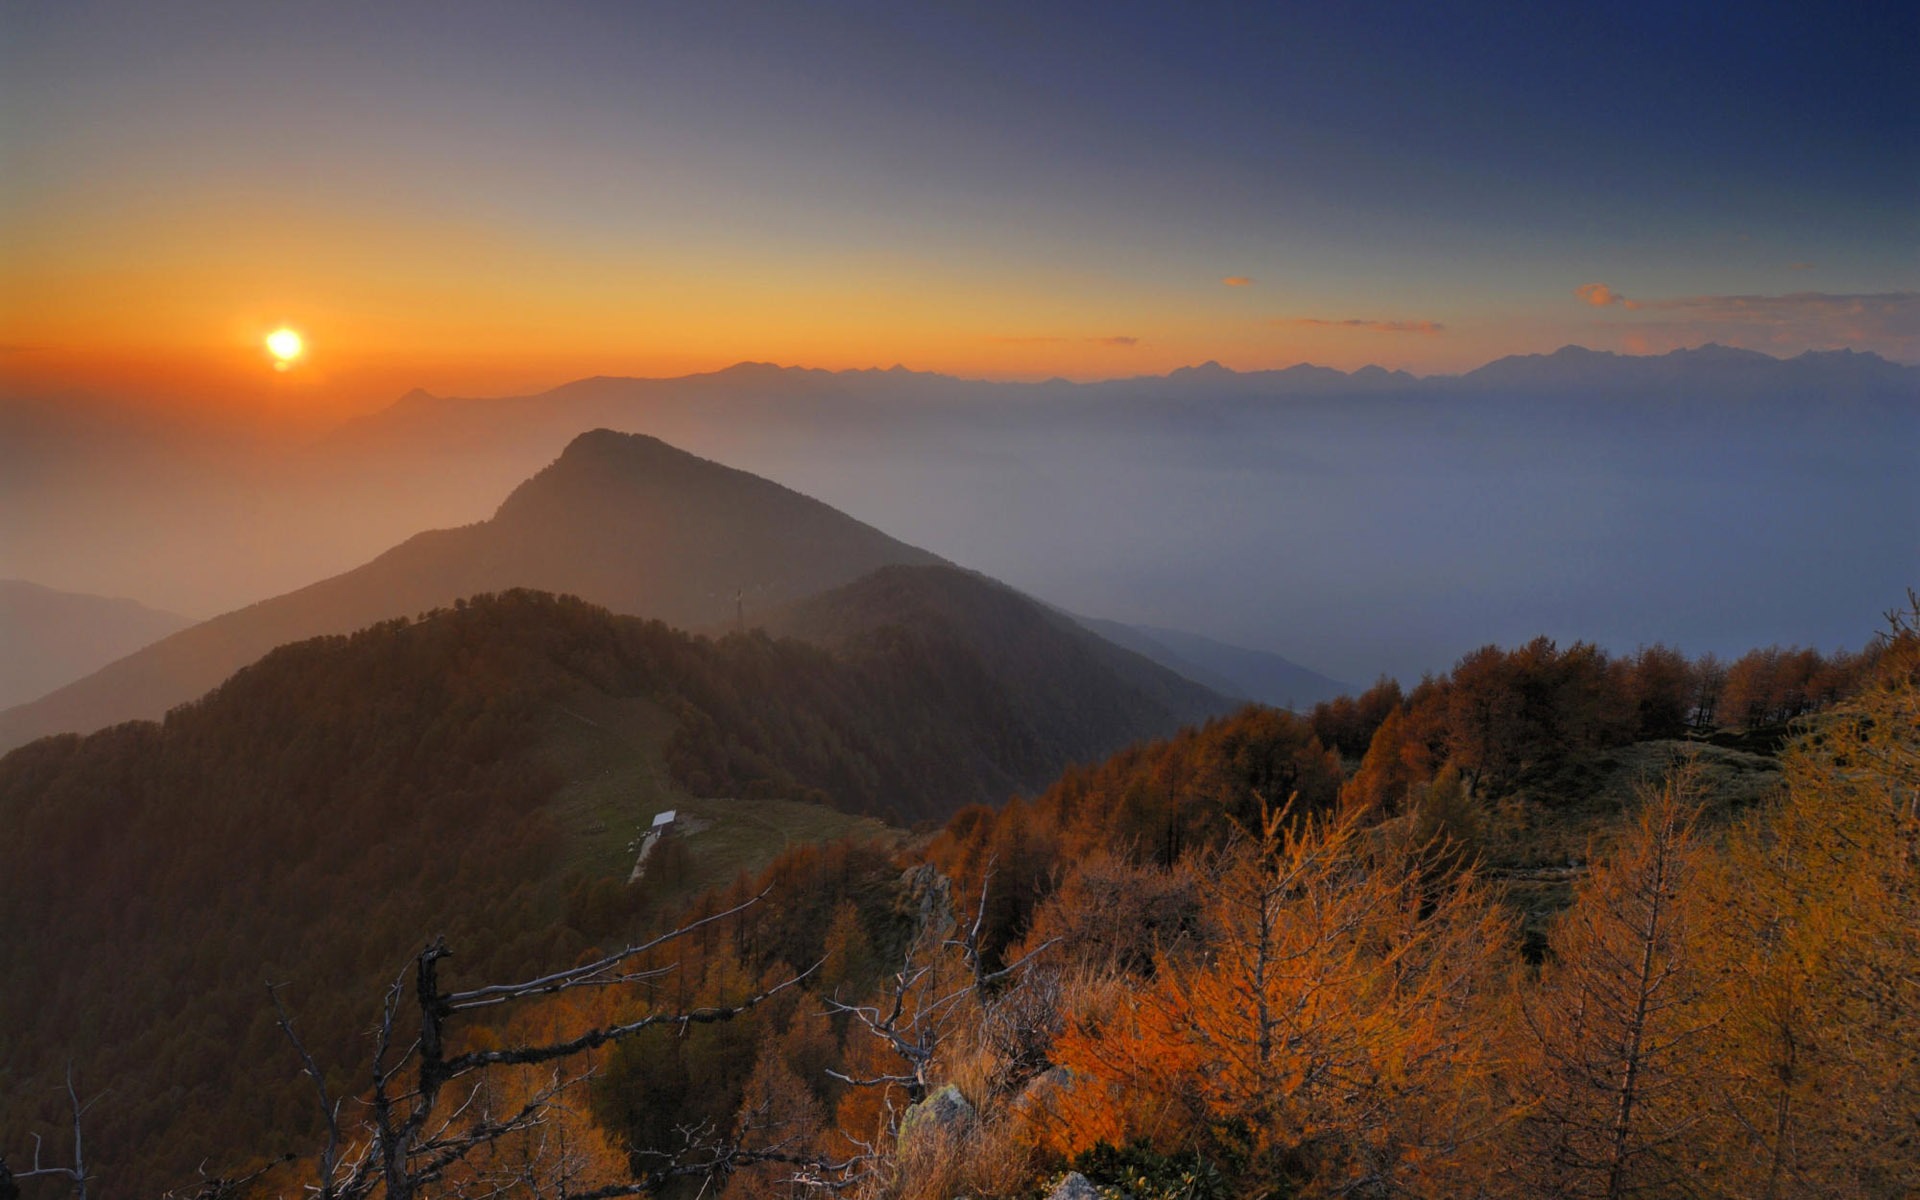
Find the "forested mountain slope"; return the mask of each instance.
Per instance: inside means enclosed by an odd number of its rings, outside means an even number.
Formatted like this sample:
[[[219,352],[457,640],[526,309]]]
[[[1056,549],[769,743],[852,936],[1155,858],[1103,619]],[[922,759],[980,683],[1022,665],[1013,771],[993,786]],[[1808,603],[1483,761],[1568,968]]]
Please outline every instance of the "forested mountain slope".
[[[42,740],[0,759],[0,1002],[7,1129],[40,1110],[68,1057],[84,1080],[111,1080],[122,1099],[92,1115],[89,1137],[128,1166],[117,1185],[178,1183],[200,1159],[255,1136],[276,1144],[309,1130],[272,1021],[260,1019],[263,979],[295,982],[309,1039],[352,1062],[370,998],[421,938],[443,931],[469,949],[460,969],[484,975],[564,961],[634,917],[620,844],[686,795],[810,800],[902,820],[933,818],[1043,784],[1076,757],[1098,755],[1178,721],[1142,699],[1116,704],[1117,679],[1062,673],[1050,694],[1028,695],[959,640],[894,628],[835,652],[757,632],[710,641],[568,599],[518,591],[358,632],[285,646],[164,720]],[[624,798],[595,783],[619,771],[658,782]],[[1098,691],[1062,717],[1072,678]]]
[[[961,810],[932,843],[798,848],[691,910],[710,913],[766,890],[752,916],[673,950],[665,988],[618,1004],[705,1005],[818,961],[820,974],[750,1021],[622,1043],[554,1120],[601,1148],[592,1164],[610,1186],[697,1121],[747,1135],[777,1097],[784,1147],[837,1162],[862,1141],[925,1194],[1024,1197],[1068,1163],[1113,1184],[1135,1169],[1207,1174],[1223,1196],[1337,1189],[1389,1166],[1407,1195],[1535,1196],[1617,1166],[1648,1195],[1749,1195],[1770,1170],[1791,1171],[1805,1194],[1897,1194],[1914,1176],[1896,1141],[1912,1108],[1912,904],[1910,795],[1916,658],[1911,627],[1860,656],[1767,648],[1725,665],[1656,646],[1617,660],[1586,644],[1483,648],[1405,696],[1391,682],[1304,716],[1253,708],[1066,773],[1032,800]],[[824,649],[755,633],[708,642],[562,598],[519,592],[279,651],[164,723],[43,741],[0,760],[0,819],[20,835],[0,848],[0,1029],[7,1030],[0,1129],[55,1130],[68,1057],[86,1093],[114,1089],[86,1118],[108,1185],[142,1193],[185,1179],[201,1157],[230,1170],[317,1143],[312,1108],[259,983],[283,979],[336,1096],[362,1093],[371,1006],[411,950],[445,932],[460,986],[529,976],[630,936],[662,913],[626,885],[620,835],[688,792],[954,803],[1014,774],[1002,705],[968,692],[993,674],[955,669],[962,646],[883,625]],[[829,1076],[898,1078],[900,1045],[831,1014],[834,998],[889,1012],[890,978],[959,987],[960,1008],[903,1009],[913,1032],[943,1039],[922,1073],[984,1112],[936,1160],[910,1154],[896,1127],[913,1092],[852,1087]],[[872,595],[815,612],[814,636],[830,635],[833,611],[932,605],[915,573],[887,571]],[[604,1011],[562,999],[470,1037],[510,1039]],[[1256,1063],[1247,987],[1301,1024]],[[1680,998],[1637,1018],[1629,962],[1654,962]],[[1624,1141],[1609,1141],[1629,1060],[1648,1088]],[[1017,983],[974,992],[961,982],[1045,948]],[[763,1194],[784,1176],[746,1170],[723,1182],[730,1198]],[[1809,713],[1817,723],[1777,762],[1771,728]],[[1259,956],[1286,955],[1288,970],[1246,976]],[[1804,1073],[1778,1084],[1782,1047]],[[1553,872],[1553,896],[1515,870]],[[1785,928],[1795,953],[1767,949]]]
[[[978,669],[1007,694],[1020,698],[1021,720],[1028,725],[1037,746],[1071,746],[1073,758],[1091,759],[1115,749],[1114,730],[1131,730],[1124,743],[1229,710],[1235,703],[1173,670],[1092,633],[1073,620],[984,575],[944,566],[889,566],[844,586],[785,606],[764,617],[769,632],[813,642],[859,659],[898,653],[904,640],[932,655],[955,658],[959,670]]]

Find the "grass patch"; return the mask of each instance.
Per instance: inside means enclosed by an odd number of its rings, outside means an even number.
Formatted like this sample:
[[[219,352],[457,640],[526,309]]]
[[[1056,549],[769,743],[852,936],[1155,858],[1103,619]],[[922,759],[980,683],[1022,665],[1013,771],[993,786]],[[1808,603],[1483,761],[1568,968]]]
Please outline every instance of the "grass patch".
[[[1776,758],[1748,750],[1694,741],[1656,740],[1573,758],[1550,771],[1528,775],[1512,794],[1491,801],[1482,849],[1489,876],[1503,886],[1507,901],[1520,912],[1529,947],[1544,945],[1545,931],[1552,918],[1571,904],[1575,887],[1594,857],[1603,855],[1620,830],[1622,818],[1638,803],[1639,789],[1658,786],[1667,772],[1690,758],[1702,769],[1704,792],[1700,823],[1702,834],[1713,838],[1743,812],[1766,800],[1778,787],[1782,776]]]
[[[1780,767],[1773,757],[1699,742],[1656,740],[1572,758],[1551,771],[1531,774],[1509,795],[1492,801],[1492,831],[1485,849],[1490,865],[1513,870],[1582,864],[1616,834],[1621,817],[1635,807],[1640,789],[1657,787],[1667,772],[1691,759],[1702,769],[1704,792],[1701,822],[1708,831],[1725,826],[1732,818],[1764,800],[1780,783]]]
[[[820,805],[784,799],[695,798],[672,779],[663,750],[674,729],[673,717],[652,701],[584,691],[555,706],[549,735],[541,747],[541,761],[565,780],[551,803],[568,839],[566,867],[590,879],[627,879],[633,868],[636,846],[657,813],[673,808],[681,815],[680,828],[651,855],[646,876],[635,888],[637,907],[653,910],[676,907],[711,888],[726,885],[743,872],[757,873],[788,847],[852,837],[898,841],[906,832],[869,817],[853,815]]]
[[[690,798],[672,779],[665,763],[664,747],[673,730],[673,718],[652,701],[582,691],[555,706],[550,731],[541,748],[541,759],[564,780],[551,805],[567,836],[568,852],[565,866],[591,878],[625,877],[634,856],[629,848],[659,811],[680,807]]]
[[[728,884],[742,873],[758,873],[791,845],[821,843],[850,837],[899,843],[909,835],[870,817],[857,816],[815,804],[775,799],[689,798],[679,806],[681,829],[656,851],[643,886],[651,903],[672,905],[689,900],[708,889]],[[667,848],[675,842],[683,853],[675,853]]]

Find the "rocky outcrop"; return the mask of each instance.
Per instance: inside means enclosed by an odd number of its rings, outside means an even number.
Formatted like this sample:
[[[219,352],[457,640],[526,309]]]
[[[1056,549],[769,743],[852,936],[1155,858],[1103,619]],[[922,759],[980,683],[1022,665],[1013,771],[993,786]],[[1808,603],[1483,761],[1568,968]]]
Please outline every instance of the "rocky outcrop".
[[[930,1140],[952,1141],[974,1122],[976,1115],[974,1107],[954,1084],[948,1084],[925,1099],[909,1108],[901,1119],[898,1136],[903,1153],[918,1143]]]
[[[1100,1200],[1100,1194],[1087,1177],[1077,1172],[1069,1172],[1047,1196],[1045,1200]]]

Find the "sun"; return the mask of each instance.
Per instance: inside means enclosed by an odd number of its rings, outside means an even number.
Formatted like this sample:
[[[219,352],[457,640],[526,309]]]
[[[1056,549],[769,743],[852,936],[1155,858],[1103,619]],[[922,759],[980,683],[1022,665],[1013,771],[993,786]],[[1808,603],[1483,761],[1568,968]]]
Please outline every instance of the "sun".
[[[302,354],[304,347],[300,334],[290,328],[282,327],[267,335],[265,342],[267,349],[278,360],[275,365],[277,370],[286,370],[292,361]]]

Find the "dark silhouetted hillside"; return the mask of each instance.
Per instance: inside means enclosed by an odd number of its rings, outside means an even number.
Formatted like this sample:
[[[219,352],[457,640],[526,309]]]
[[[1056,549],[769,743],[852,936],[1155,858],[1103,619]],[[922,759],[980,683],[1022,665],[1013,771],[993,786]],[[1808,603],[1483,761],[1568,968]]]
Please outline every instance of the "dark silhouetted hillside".
[[[770,632],[825,645],[857,661],[882,660],[905,653],[944,667],[958,697],[966,693],[1006,703],[999,711],[977,716],[1005,733],[1007,751],[1019,757],[1050,755],[1063,748],[1073,760],[1102,757],[1130,741],[1227,711],[1230,700],[1140,655],[1093,634],[1066,617],[997,581],[956,567],[883,567],[855,582],[775,611],[762,622]]]
[[[813,613],[877,604],[945,608],[952,623],[939,631],[925,621],[848,634],[838,651],[754,632],[712,640],[532,591],[477,598],[425,617],[284,646],[163,721],[39,740],[0,761],[0,1029],[0,1126],[18,1130],[58,1109],[53,1082],[71,1057],[81,1080],[113,1080],[115,1099],[89,1114],[88,1144],[113,1163],[112,1190],[151,1195],[243,1144],[269,1151],[298,1143],[313,1125],[285,1047],[264,1008],[263,980],[289,980],[306,1036],[327,1062],[356,1062],[381,984],[422,938],[445,931],[462,949],[462,975],[500,977],[566,960],[642,918],[622,847],[654,812],[692,795],[810,801],[906,821],[941,819],[967,805],[1039,788],[1075,759],[1174,728],[1176,716],[1135,690],[1165,674],[1078,631],[1032,624],[1037,605],[968,575],[922,587],[916,570],[891,570]],[[1044,685],[970,649],[964,626],[1007,638],[1002,654],[1030,654]],[[1206,693],[1161,677],[1159,704],[1205,705]]]

